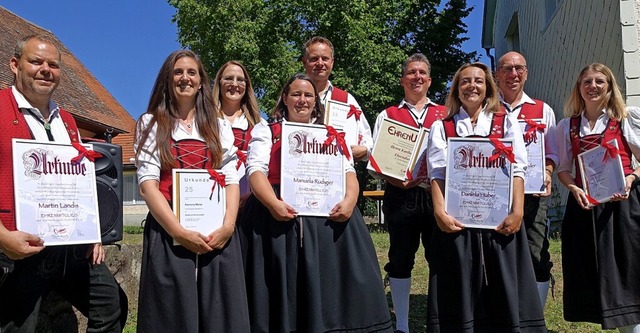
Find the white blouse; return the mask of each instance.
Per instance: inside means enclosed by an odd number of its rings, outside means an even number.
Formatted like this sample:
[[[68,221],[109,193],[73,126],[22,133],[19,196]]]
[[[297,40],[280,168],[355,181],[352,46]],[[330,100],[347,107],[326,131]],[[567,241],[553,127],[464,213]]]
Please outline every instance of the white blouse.
[[[142,148],[136,163],[138,180],[139,185],[148,180],[154,180],[159,181],[161,168],[159,151],[156,147],[156,140],[157,122],[153,127],[144,143],[140,142],[142,136],[139,132],[134,143],[134,150],[135,152],[142,143]],[[225,175],[226,184],[238,184],[238,175],[236,170],[237,158],[236,153],[237,149],[234,145],[234,136],[228,121],[218,118],[218,124],[220,132],[219,134],[222,148],[222,170]],[[197,129],[197,124],[194,123],[191,134],[180,125],[176,125],[172,133],[173,140],[177,141],[187,139],[193,139],[203,141]],[[142,128],[146,128],[150,122],[153,116],[149,114],[144,114],[141,119],[142,123]]]
[[[428,172],[431,180],[436,179],[444,180],[446,175],[447,143],[443,122],[440,119],[433,124],[429,135],[428,152],[428,163],[427,161]],[[456,131],[459,137],[473,136],[473,135],[485,137],[490,134],[493,114],[483,111],[478,116],[476,126],[474,127],[467,112],[462,106],[459,111],[453,118],[456,126]],[[522,132],[519,125],[509,117],[505,117],[504,138],[508,138],[513,139],[513,151],[516,163],[513,163],[513,176],[516,177],[524,178],[527,162],[526,150]]]
[[[559,154],[559,164],[556,172],[566,171],[569,172],[573,171],[574,162],[570,137],[570,117],[561,120],[558,125],[556,131],[556,138]],[[628,115],[622,122],[622,133],[628,144],[633,155],[638,159],[640,156],[640,108],[634,107],[627,107]],[[593,129],[591,130],[587,119],[581,113],[580,130],[580,135],[583,136],[603,133],[607,128],[609,117],[605,109],[603,109],[601,114],[595,122]]]
[[[271,151],[273,144],[271,130],[266,122],[262,122],[253,127],[251,134],[251,138],[247,155],[247,169],[246,173],[248,177],[253,173],[258,171],[268,176],[269,170],[269,164],[271,157]],[[356,172],[351,162],[347,161],[345,156],[345,172]],[[349,152],[350,156],[352,156],[351,150]],[[282,122],[287,122],[283,118]]]

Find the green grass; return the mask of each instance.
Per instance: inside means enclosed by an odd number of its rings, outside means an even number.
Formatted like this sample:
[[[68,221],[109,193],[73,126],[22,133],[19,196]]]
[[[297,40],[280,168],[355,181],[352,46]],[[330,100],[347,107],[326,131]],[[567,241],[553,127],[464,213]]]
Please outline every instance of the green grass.
[[[560,252],[561,244],[559,239],[550,239],[550,246],[551,257],[554,264],[552,271],[555,281],[553,296],[550,291],[545,310],[545,317],[549,333],[576,333],[617,332],[617,330],[602,330],[599,325],[588,323],[572,323],[564,320],[562,310],[562,297],[563,293],[561,257]],[[416,256],[416,261],[412,276],[412,283],[410,301],[410,332],[415,333],[426,333],[426,297],[428,289],[428,267],[424,259],[424,252],[421,246]],[[382,268],[387,261],[387,253],[389,245],[389,239],[388,234],[376,227],[371,233],[376,250],[381,269],[384,275]],[[126,227],[123,243],[128,244],[140,244],[142,240],[141,227]],[[124,333],[135,333],[136,319],[136,313],[130,313]],[[391,298],[388,286],[386,292],[390,309],[393,313]]]

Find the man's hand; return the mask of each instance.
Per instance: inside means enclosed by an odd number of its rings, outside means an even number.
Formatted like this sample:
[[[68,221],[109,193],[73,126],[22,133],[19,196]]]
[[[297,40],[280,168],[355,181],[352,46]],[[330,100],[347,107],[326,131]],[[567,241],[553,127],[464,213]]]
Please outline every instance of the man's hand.
[[[104,248],[103,248],[101,243],[95,243],[88,249],[85,255],[85,258],[87,258],[91,260],[91,264],[94,265],[99,265],[103,262],[104,262],[105,257],[105,253]]]
[[[1,227],[5,230],[0,231],[0,249],[11,259],[16,260],[28,257],[38,253],[44,249],[44,240],[35,235],[19,231],[9,231]]]

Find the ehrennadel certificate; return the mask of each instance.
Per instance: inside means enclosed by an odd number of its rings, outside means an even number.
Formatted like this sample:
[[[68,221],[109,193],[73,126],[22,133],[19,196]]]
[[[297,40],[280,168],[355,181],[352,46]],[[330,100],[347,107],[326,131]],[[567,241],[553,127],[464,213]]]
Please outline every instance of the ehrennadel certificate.
[[[17,229],[26,232],[37,235],[42,238],[47,246],[92,243],[101,243],[101,237],[96,185],[95,164],[87,158],[77,158],[80,152],[71,145],[30,140],[13,139],[13,171]],[[91,145],[85,143],[84,148],[91,149]]]

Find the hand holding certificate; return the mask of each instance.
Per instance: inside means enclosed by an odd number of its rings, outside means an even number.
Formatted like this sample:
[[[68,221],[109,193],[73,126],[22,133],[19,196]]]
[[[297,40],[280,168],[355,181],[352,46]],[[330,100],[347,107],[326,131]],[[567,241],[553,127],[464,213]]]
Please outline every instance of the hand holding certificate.
[[[578,155],[579,168],[582,179],[583,189],[589,201],[593,205],[610,201],[615,195],[626,196],[625,187],[625,180],[624,173],[620,156],[618,152],[618,147],[616,139],[611,141],[602,143],[602,145],[586,151]]]
[[[465,138],[449,138],[445,183],[445,212],[467,227],[494,229],[508,216],[511,210],[512,194],[512,172],[513,154],[510,150],[512,144],[511,140],[503,139]]]
[[[349,154],[349,149],[344,142],[342,135],[329,126],[284,122],[282,126],[281,197],[283,201],[287,203],[297,211],[299,215],[316,216],[329,216],[330,211],[345,197],[345,164]]]

